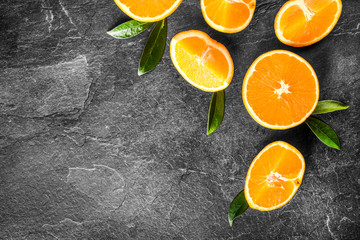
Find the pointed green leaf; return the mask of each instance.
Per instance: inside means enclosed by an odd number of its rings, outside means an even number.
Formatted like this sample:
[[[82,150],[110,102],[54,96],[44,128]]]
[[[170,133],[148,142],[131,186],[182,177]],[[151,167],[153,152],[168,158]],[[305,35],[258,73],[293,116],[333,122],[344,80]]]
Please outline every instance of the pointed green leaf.
[[[230,226],[232,226],[234,219],[238,217],[244,213],[249,207],[245,197],[244,190],[242,190],[233,200],[230,205],[228,213],[228,218]]]
[[[340,150],[340,142],[334,130],[328,125],[324,122],[318,119],[313,117],[309,117],[305,122],[314,134],[316,135],[318,139],[327,145],[333,148]]]
[[[349,108],[349,106],[341,102],[332,100],[325,100],[323,101],[319,101],[313,113],[314,114],[320,114],[332,112],[340,110],[344,110],[348,108]]]
[[[154,69],[160,61],[163,55],[166,46],[167,34],[167,21],[165,18],[164,20],[157,22],[150,35],[147,41],[142,54],[140,61],[138,72],[139,76],[144,74]]]
[[[209,108],[208,116],[207,135],[209,135],[215,131],[221,124],[224,116],[225,106],[225,90],[221,90],[223,91],[215,92],[213,93]]]
[[[143,32],[149,28],[153,25],[153,23],[145,22],[140,22],[135,20],[131,20],[121,24],[108,32],[106,33],[113,37],[119,39],[124,39],[133,37]]]

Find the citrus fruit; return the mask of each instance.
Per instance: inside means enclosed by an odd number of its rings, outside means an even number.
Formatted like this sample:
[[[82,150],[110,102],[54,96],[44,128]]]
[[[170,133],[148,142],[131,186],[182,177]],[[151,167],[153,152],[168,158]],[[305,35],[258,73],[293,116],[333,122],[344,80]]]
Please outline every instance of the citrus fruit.
[[[268,128],[277,129],[287,129],[298,125],[305,121],[313,112],[318,102],[319,92],[319,86],[317,77],[315,72],[309,63],[301,57],[291,52],[283,50],[275,50],[263,54],[254,61],[248,70],[245,76],[242,93],[244,103],[246,108],[255,121]]]
[[[192,85],[204,91],[211,92],[216,92],[225,89],[230,83],[233,76],[234,68],[232,59],[227,49],[221,44],[211,38],[204,32],[196,30],[191,30],[189,31],[182,32],[173,37],[170,44],[170,55],[174,65],[181,75]]]
[[[256,4],[256,0],[201,0],[201,7],[204,18],[209,25],[216,30],[226,33],[233,33],[238,32],[242,30],[248,26],[253,16],[255,9]]]
[[[313,44],[321,40],[329,34],[337,23],[342,11],[342,4],[341,0],[292,0],[285,3],[278,13],[275,19],[275,32],[279,40],[284,44],[295,47],[301,47]]]
[[[115,0],[115,2],[122,11],[130,17],[136,20],[143,22],[155,22],[164,19],[174,12],[178,7],[183,0],[155,0],[157,1],[151,0]]]
[[[244,191],[246,199],[250,207],[262,211],[268,211],[276,209],[288,203],[295,194],[299,187],[302,181],[305,169],[305,162],[301,153],[293,146],[285,142],[277,141],[266,146],[254,159],[249,168],[246,178]]]

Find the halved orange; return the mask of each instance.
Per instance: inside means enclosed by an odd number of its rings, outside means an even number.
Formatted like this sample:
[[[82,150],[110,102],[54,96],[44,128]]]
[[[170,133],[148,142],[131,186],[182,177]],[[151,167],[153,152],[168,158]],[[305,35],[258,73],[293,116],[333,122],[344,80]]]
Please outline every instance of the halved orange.
[[[246,199],[250,207],[262,211],[268,211],[276,209],[284,205],[290,201],[295,194],[301,184],[305,169],[305,162],[301,153],[293,146],[285,142],[277,141],[266,146],[254,159],[249,168],[246,178],[244,191]]]
[[[232,33],[239,32],[246,28],[249,24],[253,16],[255,9],[256,4],[256,0],[201,0],[201,7],[204,18],[209,25],[216,30],[226,33]]]
[[[114,0],[115,2],[122,11],[130,17],[136,20],[143,22],[155,22],[164,19],[174,12],[178,7],[183,0]]]
[[[275,50],[266,53],[257,58],[250,67],[247,72],[243,84],[243,89],[242,94],[244,103],[246,108],[255,121],[268,128],[275,129],[286,129],[297,126],[305,121],[313,112],[318,102],[319,94],[319,86],[317,77],[315,72],[309,63],[301,57],[291,52],[283,50]]]
[[[170,44],[170,55],[173,63],[176,68],[183,77],[187,81],[194,86],[204,91],[211,92],[216,92],[225,89],[230,83],[232,79],[234,70],[233,62],[229,52],[228,51],[225,46],[212,39],[209,35],[201,31],[195,30],[182,32],[173,37]]]
[[[295,47],[301,47],[313,44],[321,40],[329,34],[337,23],[342,11],[342,4],[341,0],[292,0],[285,3],[278,13],[275,19],[275,32],[279,40],[284,44]]]

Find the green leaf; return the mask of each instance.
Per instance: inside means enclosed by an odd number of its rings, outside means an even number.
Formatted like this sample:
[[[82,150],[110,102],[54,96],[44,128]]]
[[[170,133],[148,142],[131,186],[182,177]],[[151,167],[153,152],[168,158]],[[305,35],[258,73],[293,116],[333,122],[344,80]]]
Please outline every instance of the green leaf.
[[[244,213],[249,207],[245,197],[244,190],[242,190],[233,200],[230,205],[228,213],[228,218],[230,226],[232,226],[234,219],[238,217]]]
[[[142,54],[140,61],[138,72],[139,76],[144,74],[154,69],[160,61],[163,55],[166,46],[167,34],[167,21],[165,18],[164,20],[157,22],[150,35],[147,41]]]
[[[221,124],[224,116],[225,106],[225,90],[221,90],[223,91],[215,92],[213,93],[209,108],[208,116],[207,135],[209,135],[215,131]]]
[[[332,112],[342,110],[349,108],[349,106],[341,102],[333,100],[325,100],[323,101],[319,101],[313,113],[314,114],[320,114]]]
[[[143,32],[149,28],[153,25],[153,23],[145,22],[140,22],[135,20],[131,20],[122,24],[107,32],[107,34],[108,34],[113,37],[119,39],[125,39],[133,37]]]
[[[324,122],[318,119],[313,117],[309,117],[305,122],[314,134],[316,135],[318,139],[327,145],[333,148],[340,150],[340,142],[334,130],[328,125]]]

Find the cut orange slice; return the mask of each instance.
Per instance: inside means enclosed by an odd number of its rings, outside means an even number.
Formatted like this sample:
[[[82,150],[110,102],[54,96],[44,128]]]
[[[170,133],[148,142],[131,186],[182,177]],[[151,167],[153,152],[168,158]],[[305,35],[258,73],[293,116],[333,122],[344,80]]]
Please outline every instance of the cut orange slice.
[[[243,83],[243,100],[246,108],[251,116],[260,124],[268,128],[277,129],[286,129],[297,126],[305,121],[313,112],[318,102],[319,92],[319,86],[317,77],[315,72],[309,63],[299,56],[291,52],[283,50],[275,50],[266,53],[257,58],[248,70]]]
[[[216,30],[226,33],[233,33],[241,31],[246,28],[249,24],[253,16],[255,9],[256,4],[256,0],[201,0],[201,7],[204,18],[209,25]]]
[[[195,87],[208,92],[216,92],[225,89],[230,83],[233,76],[234,68],[232,59],[228,51],[225,46],[212,39],[205,32],[194,30],[182,32],[173,37],[170,44],[170,56],[175,67],[184,78],[186,80]]]
[[[279,40],[284,44],[295,47],[301,47],[313,44],[319,41],[328,35],[332,30],[340,17],[342,9],[342,4],[341,0],[291,0],[284,4],[278,13],[275,19],[275,32]]]
[[[302,181],[305,169],[305,162],[301,153],[293,146],[285,142],[277,141],[266,146],[254,159],[249,168],[246,178],[244,191],[246,199],[250,207],[262,211],[268,211],[273,210],[285,205],[287,203],[292,199],[299,187]]]
[[[115,2],[122,11],[130,17],[136,20],[143,22],[155,22],[164,19],[174,12],[178,7],[183,0],[115,0]]]

